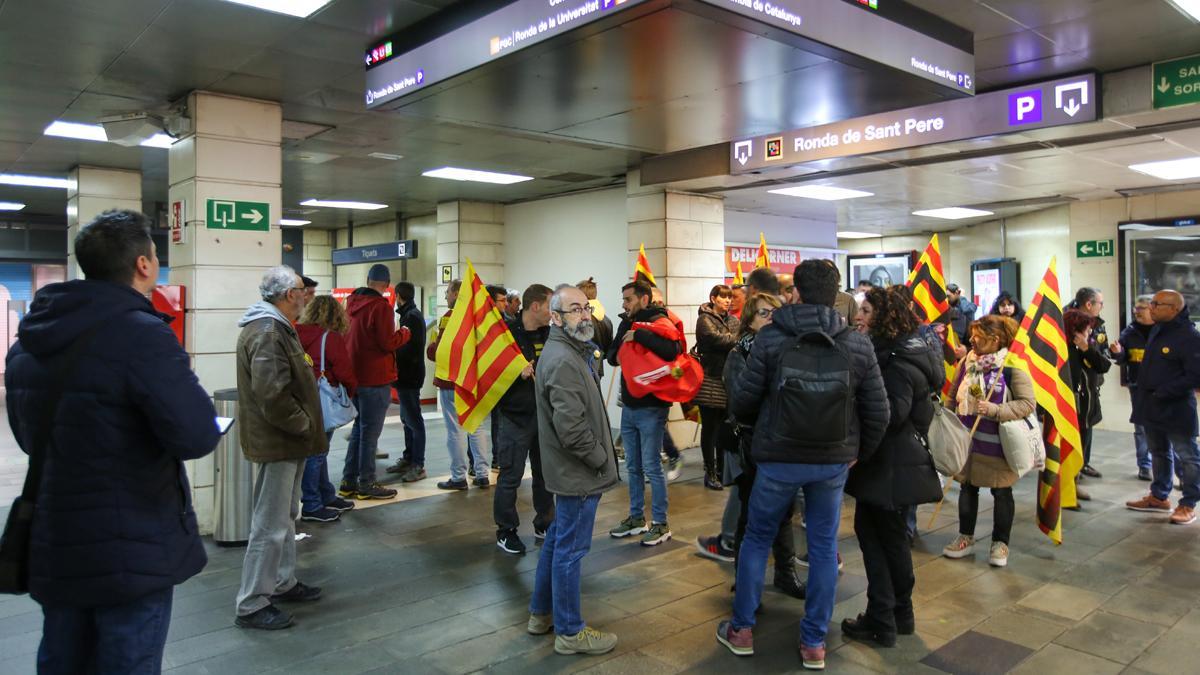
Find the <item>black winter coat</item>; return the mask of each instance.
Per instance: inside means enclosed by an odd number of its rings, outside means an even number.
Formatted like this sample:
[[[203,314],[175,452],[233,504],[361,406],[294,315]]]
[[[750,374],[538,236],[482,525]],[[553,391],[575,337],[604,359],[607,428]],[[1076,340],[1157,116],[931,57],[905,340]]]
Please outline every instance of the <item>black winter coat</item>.
[[[400,325],[409,329],[411,336],[409,340],[395,351],[397,378],[393,386],[399,389],[420,389],[424,384],[426,373],[424,355],[426,343],[426,324],[422,313],[413,302],[396,309],[398,316]]]
[[[513,420],[525,424],[536,424],[537,405],[533,378],[526,379],[518,376],[497,404],[497,410]],[[533,331],[525,330],[520,314],[507,325],[525,359],[535,366],[549,335],[549,325]]]
[[[50,376],[75,338],[96,323],[103,323],[67,380],[53,425],[53,442],[45,463],[33,522],[30,589],[33,599],[46,606],[92,607],[126,603],[181,583],[202,570],[207,560],[198,532],[183,461],[210,454],[219,440],[213,404],[190,367],[190,360],[161,314],[132,287],[97,281],[78,280],[46,286],[38,293],[18,330],[18,342],[8,351],[6,377],[8,418],[18,444],[28,455],[33,449],[35,429],[44,424]]]
[[[873,347],[866,336],[845,328],[845,322],[832,307],[806,304],[784,306],[775,310],[772,321],[757,336],[744,370],[731,390],[730,410],[738,418],[747,419],[757,413],[752,451],[755,462],[827,464],[846,463],[873,452],[883,438],[889,419],[886,393]],[[794,415],[801,418],[807,413],[801,410],[774,411],[773,401],[777,367],[784,350],[790,348],[801,334],[817,330],[835,336],[837,343],[848,355],[851,367],[851,387],[855,397],[847,442],[838,450],[812,450],[782,441],[775,429],[777,415]]]
[[[699,307],[696,328],[696,351],[705,376],[694,402],[700,405],[723,409],[728,405],[723,380],[723,374],[727,358],[736,343],[739,322],[731,314],[719,315],[710,303]]]
[[[1069,364],[1075,395],[1078,417],[1082,427],[1095,427],[1102,419],[1100,396],[1100,388],[1103,382],[1103,377],[1113,365],[1104,355],[1096,342],[1091,342],[1087,351],[1080,351],[1072,341],[1068,346],[1069,355]]]
[[[1118,340],[1122,347],[1122,352],[1115,357],[1121,369],[1121,383],[1129,388],[1130,395],[1135,407],[1137,398],[1141,395],[1141,389],[1138,385],[1138,377],[1141,365],[1145,357],[1145,349],[1154,324],[1146,325],[1135,322],[1126,327],[1120,335]]]
[[[894,341],[875,341],[875,348],[886,390],[890,415],[886,433],[876,452],[864,455],[850,471],[845,491],[859,502],[890,509],[917,504],[937,502],[943,492],[925,440],[934,414],[932,394],[940,392],[945,377],[940,348],[936,348],[916,333]]]
[[[1200,388],[1200,335],[1190,320],[1187,306],[1170,322],[1158,323],[1151,332],[1138,377],[1138,384],[1143,393],[1135,401],[1133,422],[1169,432],[1195,437],[1198,431],[1195,390]]]

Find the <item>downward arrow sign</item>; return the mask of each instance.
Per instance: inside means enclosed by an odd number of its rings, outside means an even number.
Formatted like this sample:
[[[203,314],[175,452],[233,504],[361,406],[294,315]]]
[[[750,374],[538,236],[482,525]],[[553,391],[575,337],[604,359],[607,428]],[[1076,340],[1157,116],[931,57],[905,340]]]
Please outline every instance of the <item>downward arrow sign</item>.
[[[1063,109],[1065,113],[1072,117],[1073,117],[1080,111],[1081,107],[1078,101],[1072,98],[1068,103]]]
[[[257,224],[263,219],[263,215],[257,209],[253,209],[246,215],[252,224]]]
[[[1160,81],[1160,83],[1157,87],[1158,91],[1165,94],[1172,87],[1164,75]]]

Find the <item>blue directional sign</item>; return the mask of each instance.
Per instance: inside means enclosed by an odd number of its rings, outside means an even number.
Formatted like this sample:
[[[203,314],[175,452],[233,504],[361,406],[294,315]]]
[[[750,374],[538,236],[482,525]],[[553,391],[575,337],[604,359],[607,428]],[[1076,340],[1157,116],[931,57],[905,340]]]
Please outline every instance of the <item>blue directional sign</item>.
[[[379,244],[346,248],[333,250],[331,255],[332,265],[341,265],[404,259],[417,259],[417,240],[403,240]]]

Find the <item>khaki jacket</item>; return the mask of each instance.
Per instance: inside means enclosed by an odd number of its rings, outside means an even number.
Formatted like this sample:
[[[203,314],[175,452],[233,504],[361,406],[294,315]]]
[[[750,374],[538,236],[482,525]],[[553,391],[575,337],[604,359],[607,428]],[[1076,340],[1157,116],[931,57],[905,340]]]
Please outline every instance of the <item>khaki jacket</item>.
[[[241,446],[247,459],[259,463],[301,459],[328,451],[328,440],[324,430],[320,401],[314,374],[294,328],[276,315],[272,315],[258,302],[243,319],[236,352],[238,401],[237,412]]]

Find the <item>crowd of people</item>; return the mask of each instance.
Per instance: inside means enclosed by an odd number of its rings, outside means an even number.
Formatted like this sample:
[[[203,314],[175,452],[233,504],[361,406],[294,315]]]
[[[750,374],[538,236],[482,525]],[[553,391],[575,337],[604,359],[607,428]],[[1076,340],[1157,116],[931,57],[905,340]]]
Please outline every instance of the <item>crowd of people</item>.
[[[528,365],[474,432],[466,432],[456,415],[454,384],[435,378],[446,431],[451,475],[436,486],[449,492],[492,487],[497,549],[523,555],[517,499],[527,463],[532,467],[533,537],[542,542],[529,605],[528,633],[553,636],[559,654],[603,654],[615,648],[618,636],[587,625],[580,602],[581,564],[590,549],[600,496],[625,484],[629,513],[607,533],[653,547],[671,539],[669,480],[678,476],[680,456],[669,452],[668,412],[676,401],[698,409],[704,486],[726,496],[719,532],[696,541],[700,555],[736,566],[731,616],[718,625],[716,639],[737,656],[752,656],[769,552],[774,560],[773,586],[805,603],[798,650],[805,669],[822,669],[841,563],[837,536],[845,492],[854,497],[854,528],[868,582],[866,610],[841,622],[843,635],[887,647],[914,631],[912,546],[917,506],[943,499],[945,479],[958,481],[958,535],[942,550],[946,558],[965,559],[974,552],[980,488],[989,488],[995,503],[987,560],[993,567],[1008,565],[1017,478],[1002,452],[1001,426],[1037,411],[1032,378],[1005,360],[1025,311],[1011,294],[1002,293],[984,317],[954,283],[947,287],[951,311],[927,327],[919,321],[907,287],[862,285],[848,293],[833,262],[805,259],[790,276],[756,268],[743,286],[715,285],[696,316],[695,344],[689,349],[683,320],[666,307],[660,290],[640,277],[622,287],[619,320],[607,316],[593,279],[554,287],[535,283],[517,295],[497,286],[486,289]],[[191,370],[187,354],[145,296],[156,285],[158,262],[144,215],[112,210],[81,230],[73,248],[85,278],[43,288],[22,322],[5,373],[9,419],[40,493],[30,547],[30,590],[46,615],[38,661],[43,672],[157,672],[161,665],[174,587],[206,565],[183,461],[207,455],[220,440],[212,402]],[[392,500],[398,491],[379,483],[376,466],[385,415],[395,398],[404,430],[404,454],[385,470],[407,484],[428,479],[420,390],[462,288],[457,280],[446,288],[447,311],[429,336],[411,285],[377,263],[343,305],[285,265],[266,270],[258,289],[260,297],[237,322],[236,371],[241,446],[257,469],[250,533],[235,605],[235,625],[272,631],[294,625],[286,604],[320,600],[323,590],[297,579],[296,521],[337,521],[360,500]],[[1063,315],[1081,436],[1082,481],[1102,478],[1092,464],[1092,431],[1101,420],[1100,386],[1115,362],[1133,400],[1137,476],[1151,482],[1149,495],[1126,506],[1191,524],[1200,495],[1200,457],[1195,392],[1200,386],[1200,340],[1182,295],[1170,289],[1137,299],[1133,321],[1114,342],[1107,339],[1101,291],[1083,287]],[[972,433],[966,467],[954,477],[939,477],[929,450],[929,432],[939,404],[951,409]],[[669,371],[694,358],[704,378],[686,402],[648,373]],[[626,472],[622,475],[601,379],[606,365],[621,369],[619,437]],[[330,480],[327,458],[334,432],[352,416],[340,484]],[[796,552],[794,515],[805,525],[806,553]],[[1182,498],[1171,508],[1172,477],[1178,477]]]

